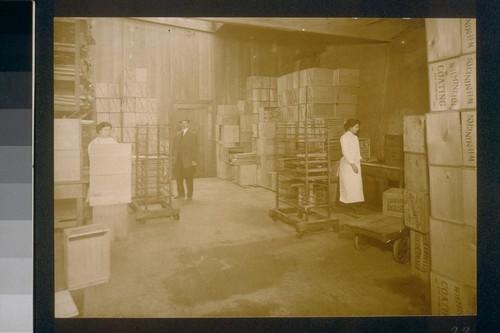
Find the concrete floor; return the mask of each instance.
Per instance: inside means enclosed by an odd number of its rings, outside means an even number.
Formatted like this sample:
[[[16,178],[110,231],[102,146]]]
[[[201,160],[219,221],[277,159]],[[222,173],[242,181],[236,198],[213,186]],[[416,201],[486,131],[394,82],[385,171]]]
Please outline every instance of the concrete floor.
[[[427,287],[410,275],[410,264],[398,264],[393,260],[390,248],[380,242],[374,242],[367,251],[359,252],[353,248],[353,234],[347,231],[335,232],[328,230],[306,234],[302,239],[297,239],[294,228],[284,223],[269,219],[268,210],[275,207],[274,192],[260,187],[241,187],[231,182],[215,178],[195,179],[195,196],[193,201],[174,201],[173,206],[180,208],[180,220],[169,218],[149,220],[144,224],[136,222],[132,213],[128,218],[129,234],[126,240],[114,240],[111,245],[111,277],[109,283],[85,288],[76,299],[82,317],[107,318],[280,317],[397,316],[430,315]],[[55,263],[56,267],[55,278],[56,291],[65,288],[62,263],[62,232],[58,230],[55,234],[56,246]],[[336,212],[341,222],[355,217]]]

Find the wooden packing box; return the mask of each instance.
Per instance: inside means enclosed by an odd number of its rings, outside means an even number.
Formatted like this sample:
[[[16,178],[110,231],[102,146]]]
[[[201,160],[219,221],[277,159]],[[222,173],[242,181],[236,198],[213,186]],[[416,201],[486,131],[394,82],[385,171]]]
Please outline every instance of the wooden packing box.
[[[404,126],[403,143],[403,148],[404,152],[419,153],[426,153],[426,134],[425,119],[425,115],[408,115],[403,117]]]
[[[54,150],[54,181],[58,182],[61,181],[74,181],[82,179],[82,149],[67,149],[65,150]]]
[[[428,166],[427,155],[422,153],[413,153],[406,152],[404,155],[404,168],[405,188],[413,191],[417,191],[425,193],[429,193],[429,183]]]
[[[90,206],[95,206],[125,203],[131,203],[131,144],[122,143],[120,144],[109,144],[93,145],[89,151],[90,165],[89,202]]]
[[[467,315],[473,315],[477,314],[477,289],[465,285],[443,276],[435,272],[431,272],[431,301],[432,315],[450,316]]]
[[[151,113],[158,113],[158,103],[156,98],[148,98],[146,99],[147,105],[146,112]]]
[[[477,103],[476,68],[476,53],[470,53],[472,54],[467,54],[460,57],[460,107],[463,109],[476,108]]]
[[[127,239],[128,235],[128,204],[111,204],[107,205],[95,206],[92,209],[92,224],[103,224],[108,226],[110,233],[110,240],[123,240]]]
[[[134,97],[125,97],[123,98],[122,99],[122,112],[135,112],[135,105],[136,105]]]
[[[125,143],[135,143],[136,139],[136,128],[134,127],[123,127],[122,130],[122,142]]]
[[[462,41],[461,30],[461,22],[459,18],[443,18],[441,19],[426,19],[425,22],[427,46],[427,58],[429,62],[435,61],[456,56],[460,54],[462,50],[461,39]]]
[[[461,21],[462,53],[476,52],[476,46],[477,42],[476,33],[476,19],[467,18],[463,18]]]
[[[404,190],[400,188],[392,188],[383,192],[383,215],[387,216],[402,217],[404,216]]]
[[[352,104],[358,104],[358,97],[359,87],[349,86],[334,86],[333,89],[333,96],[334,98],[333,103]]]
[[[218,134],[218,141],[223,143],[238,142],[240,141],[239,134],[239,125],[219,125],[218,128],[219,129]]]
[[[318,118],[330,118],[335,117],[334,106],[334,104],[330,103],[309,103],[303,106],[307,108],[309,119]]]
[[[430,224],[430,198],[429,194],[417,191],[412,191],[404,188],[404,220],[405,226],[411,229],[420,233],[428,234],[430,230],[429,222]]]
[[[240,132],[240,143],[251,143],[253,135],[254,134],[250,131],[251,132]]]
[[[134,127],[138,124],[137,119],[137,113],[135,112],[124,112],[123,114],[122,112],[123,127]]]
[[[280,109],[276,107],[262,107],[259,110],[258,122],[271,122],[282,121],[282,113]]]
[[[252,124],[253,122],[254,124],[254,116],[251,114],[243,114],[241,115],[240,116],[239,122],[240,128],[240,132],[251,132]]]
[[[337,117],[347,119],[345,120],[352,118],[356,118],[357,112],[357,106],[356,104],[336,103],[334,105],[334,116]]]
[[[339,92],[335,93],[335,87],[331,86],[308,86],[299,88],[298,93],[298,98],[297,102],[302,104],[303,103],[333,103],[338,102]]]
[[[460,66],[461,62],[460,57],[458,57],[434,63],[430,63],[428,67],[429,93],[430,107],[431,111],[438,111],[457,110],[461,107],[460,102]]]
[[[276,135],[276,126],[274,122],[259,122],[258,125],[258,136],[261,138],[266,138],[270,139],[272,138],[274,139]]]
[[[310,68],[299,71],[299,87],[312,86],[316,85],[319,86],[332,86],[334,77],[333,70],[326,68]]]
[[[108,283],[110,276],[110,241],[109,228],[103,224],[94,224],[72,228],[68,228],[64,230],[64,240],[63,244],[64,254],[64,263],[68,290],[76,290],[103,283]]]
[[[135,98],[135,112],[141,113],[145,113],[148,112],[148,100],[147,98],[137,97],[139,98]]]
[[[432,271],[452,279],[457,282],[476,288],[477,284],[477,234],[476,229],[468,226],[459,225],[432,218],[430,220],[430,227]]]
[[[360,85],[359,70],[360,69],[339,68],[333,70],[333,85],[340,86],[354,86],[358,87]]]
[[[242,115],[225,115],[217,114],[216,117],[216,124],[221,125],[239,125],[240,123],[240,117],[244,116]]]
[[[239,114],[237,105],[217,105],[217,114],[220,115],[237,115]]]
[[[430,166],[429,170],[431,207],[431,216],[438,219],[449,221],[459,224],[463,224],[475,227],[477,224],[477,187],[476,168]]]
[[[236,183],[243,186],[248,185],[256,185],[257,183],[257,168],[256,164],[250,164],[246,165],[239,165],[235,166],[235,176],[234,178]]]
[[[275,140],[273,139],[260,137],[256,139],[257,141],[257,150],[258,154],[265,155],[274,154],[275,152]]]
[[[54,119],[54,150],[69,150],[82,149],[81,144],[82,140],[81,135],[81,121],[78,119]]]
[[[238,99],[237,104],[238,113],[243,114],[246,112],[246,104],[245,100],[239,100]]]
[[[430,165],[439,165],[458,166],[462,165],[462,148],[460,114],[458,111],[452,111],[448,112],[432,112],[426,114],[426,125],[427,129],[426,134],[428,161]]]
[[[430,283],[431,262],[430,241],[430,234],[423,234],[414,230],[410,230],[410,252],[411,256],[410,260],[411,274],[417,276],[424,282],[428,284]]]
[[[476,166],[477,162],[477,124],[476,111],[465,111],[461,113],[461,119],[462,141],[462,164],[465,166]]]

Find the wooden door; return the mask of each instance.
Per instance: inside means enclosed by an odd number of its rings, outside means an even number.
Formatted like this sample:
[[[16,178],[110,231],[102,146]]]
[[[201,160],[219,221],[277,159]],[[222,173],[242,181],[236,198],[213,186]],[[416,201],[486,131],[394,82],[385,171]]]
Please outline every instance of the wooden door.
[[[198,165],[195,176],[197,178],[209,177],[210,151],[211,153],[210,144],[210,132],[209,130],[211,114],[209,113],[211,108],[210,104],[186,104],[180,103],[178,104],[174,104],[173,108],[173,112],[171,120],[171,125],[172,135],[176,132],[180,130],[179,121],[187,119],[191,122],[189,128],[196,133],[198,138],[197,147],[197,161]]]

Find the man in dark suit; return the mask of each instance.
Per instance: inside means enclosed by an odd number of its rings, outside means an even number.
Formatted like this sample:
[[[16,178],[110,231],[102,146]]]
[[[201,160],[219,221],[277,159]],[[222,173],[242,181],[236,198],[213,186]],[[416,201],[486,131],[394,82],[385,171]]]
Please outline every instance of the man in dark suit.
[[[181,199],[186,196],[186,192],[184,186],[184,179],[187,187],[187,200],[192,200],[193,192],[193,178],[196,166],[197,166],[196,158],[197,150],[197,134],[189,129],[190,122],[188,119],[179,121],[179,123],[181,130],[176,133],[174,137],[173,155],[174,159],[174,173],[177,185],[177,196],[173,197],[176,199]]]

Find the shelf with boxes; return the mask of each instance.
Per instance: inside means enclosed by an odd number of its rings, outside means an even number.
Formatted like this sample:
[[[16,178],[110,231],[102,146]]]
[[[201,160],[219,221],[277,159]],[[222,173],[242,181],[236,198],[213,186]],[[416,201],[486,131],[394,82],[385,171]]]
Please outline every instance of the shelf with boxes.
[[[91,64],[91,60],[88,53],[90,45],[95,43],[92,37],[91,31],[92,27],[89,21],[85,19],[56,18],[54,22],[54,114],[55,118],[69,118],[90,119],[94,106],[94,87],[89,77],[89,73]]]

